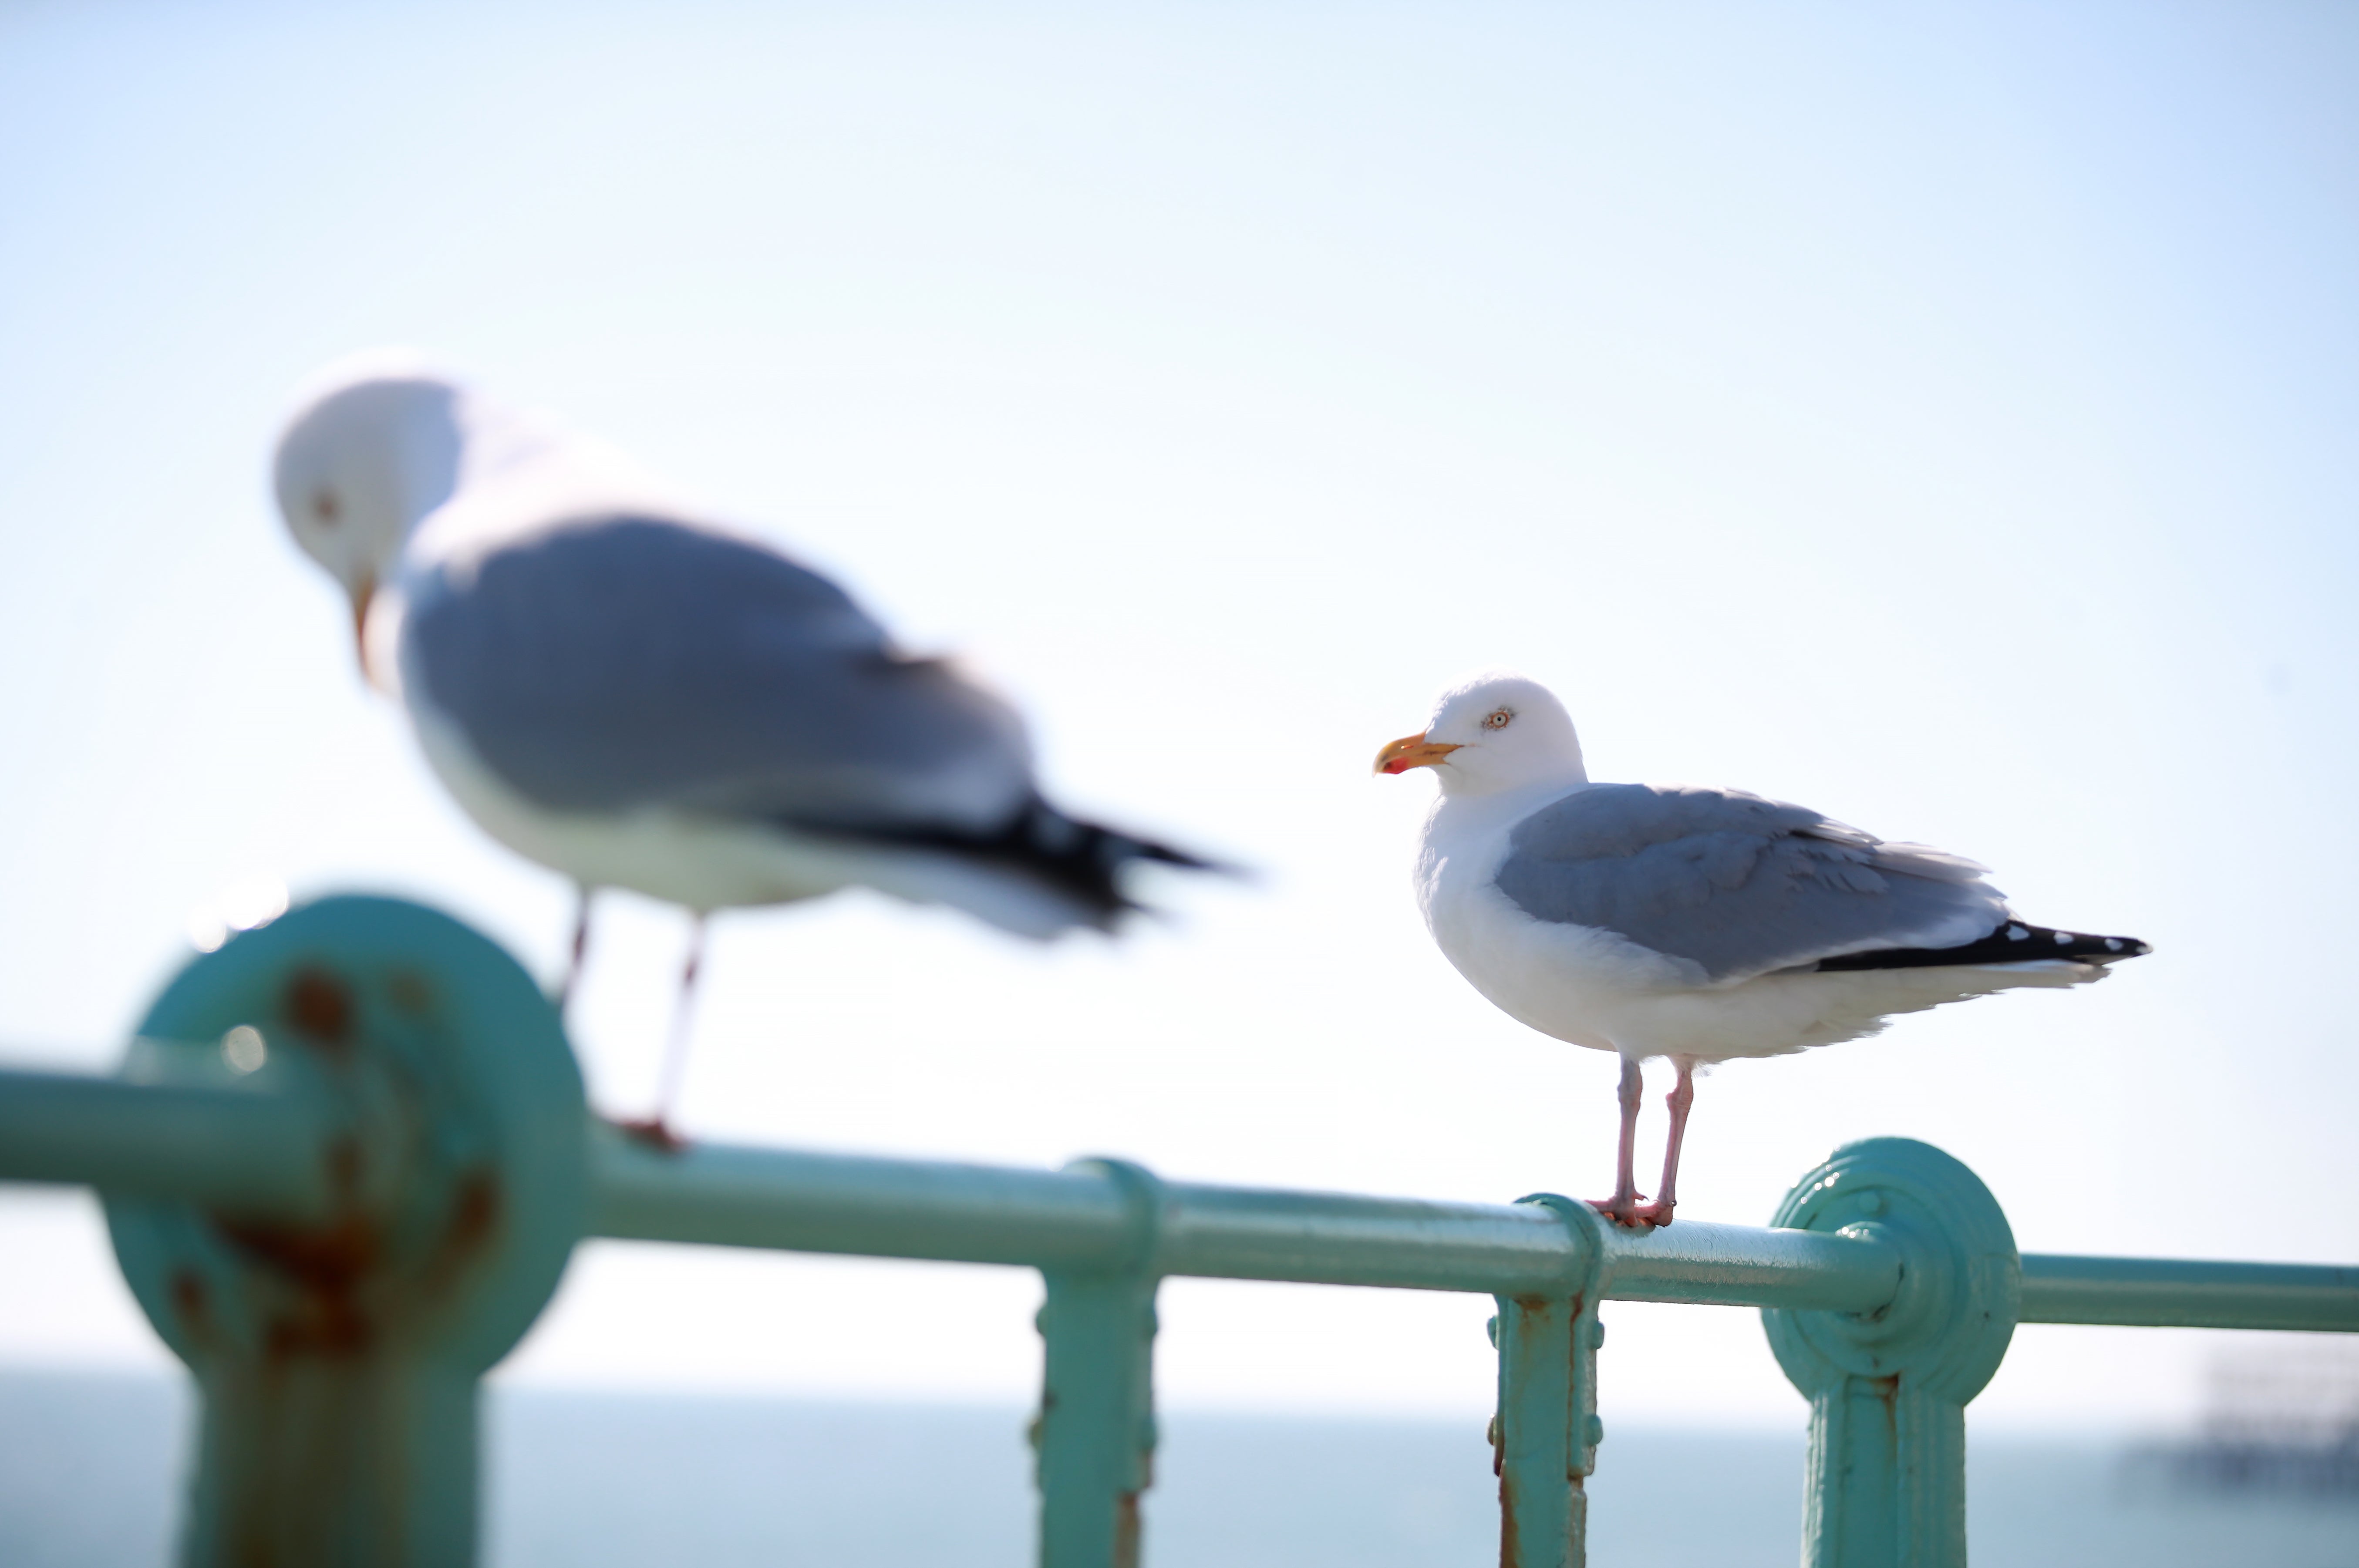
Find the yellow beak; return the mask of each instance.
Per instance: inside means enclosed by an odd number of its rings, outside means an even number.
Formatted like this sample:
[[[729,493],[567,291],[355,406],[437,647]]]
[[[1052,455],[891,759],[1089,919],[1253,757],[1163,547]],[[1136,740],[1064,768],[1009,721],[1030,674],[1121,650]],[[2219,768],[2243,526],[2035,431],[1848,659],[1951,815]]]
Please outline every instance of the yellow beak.
[[[1385,774],[1397,774],[1416,767],[1438,765],[1460,747],[1456,744],[1430,742],[1423,732],[1390,741],[1382,748],[1375,760],[1375,772]]]

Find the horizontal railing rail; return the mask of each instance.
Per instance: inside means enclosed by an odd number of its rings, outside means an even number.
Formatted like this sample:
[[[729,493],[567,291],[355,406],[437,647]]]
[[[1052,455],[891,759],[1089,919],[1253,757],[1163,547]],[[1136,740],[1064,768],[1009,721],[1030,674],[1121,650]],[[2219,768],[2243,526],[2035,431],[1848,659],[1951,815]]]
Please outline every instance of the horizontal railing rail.
[[[2022,1323],[2359,1332],[2359,1267],[2091,1256],[2024,1254]]]
[[[1099,1166],[1051,1170],[717,1144],[662,1150],[595,1121],[589,1133],[590,1235],[610,1238],[1082,1271],[1118,1267],[1130,1245],[1126,1201],[1118,1181]],[[1582,1249],[1559,1217],[1541,1207],[1163,1182],[1159,1275],[1389,1287],[1515,1296],[1565,1290],[1582,1269]],[[321,1207],[328,1148],[339,1130],[325,1107],[248,1090],[148,1086],[93,1076],[0,1069],[0,1180],[92,1185],[120,1195],[178,1198],[298,1218]],[[2020,1323],[2359,1332],[2359,1267],[2024,1253]],[[1871,1313],[1890,1303],[1899,1281],[1898,1252],[1871,1237],[1685,1221],[1650,1232],[1604,1227],[1601,1295],[1607,1300]]]
[[[319,1108],[288,1095],[245,1093],[187,1086],[141,1085],[92,1076],[14,1070],[0,1072],[0,1180],[92,1185],[125,1195],[168,1196],[224,1207],[275,1212],[297,1218],[320,1211],[325,1202],[324,1152],[330,1130]]]
[[[1057,1172],[722,1146],[664,1154],[611,1132],[594,1141],[593,1229],[603,1237],[1076,1269],[1115,1267],[1125,1246],[1125,1201],[1115,1179],[1090,1165]],[[1155,1271],[1162,1275],[1375,1286],[1512,1295],[1565,1292],[1585,1266],[1582,1245],[1559,1217],[1536,1206],[1429,1201],[1164,1182]],[[1900,1263],[1890,1249],[1872,1239],[1685,1221],[1656,1232],[1607,1231],[1604,1296],[1614,1299],[1864,1311],[1891,1300]]]
[[[1086,1160],[1059,1171],[723,1144],[658,1146],[591,1118],[559,1021],[510,958],[456,923],[395,901],[342,898],[310,906],[193,961],[157,1003],[116,1077],[0,1069],[0,1181],[89,1184],[103,1195],[124,1275],[158,1331],[195,1372],[206,1411],[183,1544],[184,1563],[465,1564],[475,1552],[475,1382],[538,1316],[578,1240],[592,1237],[1027,1267],[1044,1277],[1045,1388],[1036,1432],[1045,1568],[1125,1568],[1137,1560],[1138,1501],[1150,1475],[1155,1287],[1174,1275],[1457,1292],[1494,1296],[1503,1563],[1568,1568],[1582,1563],[1586,1484],[1603,1433],[1594,1411],[1601,1302],[1649,1301],[1761,1309],[1779,1363],[1813,1405],[1806,1563],[1928,1567],[1964,1563],[1962,1413],[2023,1322],[2359,1332],[2359,1267],[2017,1254],[2002,1211],[1971,1172],[1928,1145],[1886,1139],[1849,1145],[1802,1179],[1767,1227],[1693,1222],[1635,1231],[1547,1194],[1499,1205],[1169,1182],[1122,1160]]]

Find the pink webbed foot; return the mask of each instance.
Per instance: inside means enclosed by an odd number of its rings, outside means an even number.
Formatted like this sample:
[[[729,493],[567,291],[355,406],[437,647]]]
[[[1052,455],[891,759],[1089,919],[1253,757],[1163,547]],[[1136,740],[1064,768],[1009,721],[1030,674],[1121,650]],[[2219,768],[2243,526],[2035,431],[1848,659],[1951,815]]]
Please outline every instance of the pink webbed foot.
[[[1669,1207],[1643,1202],[1643,1195],[1631,1193],[1603,1200],[1588,1200],[1589,1206],[1625,1227],[1643,1230],[1669,1223]],[[1653,1217],[1659,1209],[1662,1218]]]

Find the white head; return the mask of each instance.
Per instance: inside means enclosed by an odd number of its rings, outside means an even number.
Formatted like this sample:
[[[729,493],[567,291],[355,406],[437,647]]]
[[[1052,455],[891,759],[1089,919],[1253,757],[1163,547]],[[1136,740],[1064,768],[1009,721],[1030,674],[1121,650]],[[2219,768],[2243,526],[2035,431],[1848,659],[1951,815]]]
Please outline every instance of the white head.
[[[1453,685],[1439,697],[1426,730],[1386,744],[1376,757],[1376,772],[1394,775],[1419,766],[1434,768],[1444,795],[1487,795],[1538,784],[1578,784],[1587,782],[1582,755],[1572,722],[1556,696],[1535,681],[1505,672],[1484,672]]]
[[[461,385],[410,356],[375,355],[332,367],[320,378],[280,437],[274,463],[274,486],[280,511],[298,545],[342,586],[353,602],[356,635],[364,625],[369,600],[389,577],[417,522],[448,500],[457,487],[462,445]]]

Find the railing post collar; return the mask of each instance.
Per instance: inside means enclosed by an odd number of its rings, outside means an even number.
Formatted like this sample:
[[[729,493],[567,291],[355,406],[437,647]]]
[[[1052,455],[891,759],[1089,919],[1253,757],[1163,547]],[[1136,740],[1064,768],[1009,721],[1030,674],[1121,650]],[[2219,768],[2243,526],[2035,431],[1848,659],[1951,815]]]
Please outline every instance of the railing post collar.
[[[1516,1201],[1550,1210],[1561,1221],[1570,1243],[1558,1290],[1545,1294],[1498,1295],[1492,1333],[1498,1354],[1498,1397],[1491,1434],[1501,1506],[1501,1563],[1504,1568],[1580,1568],[1585,1560],[1586,1480],[1603,1431],[1596,1412],[1596,1351],[1603,1337],[1598,1314],[1605,1251],[1599,1216],[1585,1204],[1553,1194],[1534,1194]]]
[[[1112,1265],[1112,1271],[1139,1274],[1155,1273],[1161,1245],[1164,1220],[1169,1206],[1169,1197],[1162,1180],[1142,1164],[1117,1157],[1091,1155],[1074,1159],[1063,1168],[1070,1173],[1097,1173],[1104,1174],[1122,1198],[1125,1217],[1126,1245],[1123,1253]]]
[[[1123,1198],[1126,1243],[1103,1268],[1043,1271],[1045,1299],[1037,1321],[1044,1340],[1043,1393],[1033,1430],[1040,1498],[1038,1559],[1044,1568],[1137,1568],[1141,1548],[1140,1497],[1152,1484],[1156,1429],[1152,1386],[1152,1348],[1158,1325],[1156,1309],[1157,1264],[1169,1198],[1161,1182],[1143,1166],[1120,1159],[1089,1158],[1069,1163],[1068,1172],[1103,1173]]]
[[[332,1131],[323,1147],[325,1212],[308,1217],[219,1212],[196,1202],[113,1196],[105,1206],[120,1265],[136,1298],[167,1344],[190,1366],[203,1399],[202,1428],[180,1558],[187,1568],[273,1561],[342,1568],[457,1568],[475,1559],[477,1379],[522,1336],[549,1298],[587,1219],[586,1114],[580,1076],[558,1019],[530,979],[498,946],[449,917],[404,901],[346,896],[310,903],[191,961],[166,989],[144,1021],[125,1074],[164,1083],[208,1083],[239,1055],[278,1091],[316,1101]]]
[[[1797,1184],[1778,1208],[1771,1225],[1871,1238],[1893,1249],[1901,1258],[1900,1282],[1893,1301],[1873,1313],[1766,1311],[1763,1318],[1774,1351],[1788,1377],[1806,1392],[1833,1378],[1908,1375],[1915,1385],[1962,1404],[1980,1391],[2002,1362],[2021,1309],[2020,1266],[2010,1227],[1999,1205],[1972,1171],[1939,1149],[1912,1140],[1882,1137],[1846,1144]]]
[[[1984,1388],[2004,1357],[2021,1308],[2020,1262],[2004,1211],[1973,1172],[1938,1148],[1888,1137],[1846,1144],[1800,1182],[1780,1206],[1772,1225],[1854,1235],[1893,1248],[1902,1261],[1894,1299],[1873,1312],[1764,1311],[1765,1328],[1779,1365],[1812,1405],[1803,1560],[1807,1568],[1965,1568],[1963,1407]]]
[[[1564,1268],[1563,1294],[1583,1298],[1593,1307],[1603,1291],[1606,1245],[1600,1227],[1608,1222],[1588,1203],[1550,1193],[1534,1193],[1516,1199],[1516,1204],[1547,1208],[1560,1219],[1571,1245]]]

